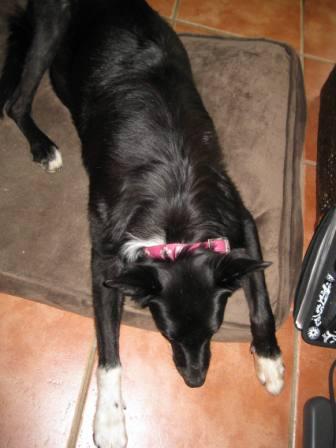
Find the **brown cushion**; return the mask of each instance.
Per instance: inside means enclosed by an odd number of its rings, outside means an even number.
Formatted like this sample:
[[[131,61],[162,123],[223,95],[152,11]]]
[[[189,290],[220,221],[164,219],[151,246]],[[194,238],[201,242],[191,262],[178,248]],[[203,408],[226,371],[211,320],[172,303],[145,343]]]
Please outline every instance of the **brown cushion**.
[[[288,47],[270,41],[193,36],[184,36],[183,40],[189,52],[196,81],[206,105],[216,124],[230,173],[257,222],[265,260],[273,262],[266,275],[277,326],[284,320],[289,310],[293,288],[300,264],[302,251],[302,232],[300,190],[300,165],[305,117],[305,102],[300,63],[295,53]],[[64,167],[60,173],[50,175],[31,162],[27,143],[14,123],[8,119],[0,123],[0,207],[0,291],[50,304],[85,315],[92,315],[89,264],[90,248],[87,217],[87,192],[88,180],[81,163],[79,141],[67,111],[55,97],[47,79],[43,80],[34,104],[34,116],[38,124],[62,150]],[[248,311],[243,293],[239,290],[229,301],[223,326],[216,338],[222,340],[246,340],[250,338]],[[123,322],[144,328],[155,329],[148,311],[139,309],[127,301]]]

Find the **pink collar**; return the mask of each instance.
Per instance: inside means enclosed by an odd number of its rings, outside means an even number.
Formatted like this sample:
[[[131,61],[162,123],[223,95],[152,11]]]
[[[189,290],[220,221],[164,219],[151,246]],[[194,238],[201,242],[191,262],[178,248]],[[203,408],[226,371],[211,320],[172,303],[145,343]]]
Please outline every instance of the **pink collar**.
[[[192,252],[199,248],[204,248],[209,249],[215,252],[222,253],[226,253],[230,252],[230,247],[228,239],[224,238],[219,239],[210,239],[205,242],[189,243],[172,243],[146,247],[144,249],[144,253],[150,258],[155,259],[159,259],[164,260],[169,259],[173,261],[178,257],[182,250],[186,249]]]

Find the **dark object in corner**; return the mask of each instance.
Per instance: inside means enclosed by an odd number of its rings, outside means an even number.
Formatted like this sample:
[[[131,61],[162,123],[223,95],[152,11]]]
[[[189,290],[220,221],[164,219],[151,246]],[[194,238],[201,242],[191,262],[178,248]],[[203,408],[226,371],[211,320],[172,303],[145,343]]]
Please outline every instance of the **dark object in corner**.
[[[330,400],[324,397],[317,396],[310,399],[304,404],[304,420],[303,443],[303,448],[332,448],[332,436],[333,432],[332,413]]]
[[[295,309],[294,311],[296,327],[302,331],[302,337],[307,343],[332,348],[336,348],[336,255],[335,251],[336,243],[336,208],[332,207],[324,216],[316,230],[306,253],[302,266],[301,273],[295,295]]]
[[[336,65],[331,72],[321,91],[318,133],[317,162],[317,201],[318,205],[317,212],[320,216],[329,210],[331,207],[336,205]]]
[[[322,217],[310,243],[302,265],[300,277],[296,291],[294,316],[297,328],[302,331],[302,337],[308,343],[336,349],[336,67],[334,67],[330,74],[321,91],[318,137],[317,160],[317,222]]]
[[[323,216],[313,236],[303,262],[300,277],[295,296],[295,324],[302,332],[302,337],[307,343],[336,349],[336,67],[334,67],[321,91],[318,136],[317,159],[317,221]],[[304,410],[303,435],[303,448],[336,448],[335,430],[336,416],[333,376],[336,365],[336,360],[330,368],[329,377],[329,399],[322,397],[313,397],[305,403]]]
[[[336,361],[334,361],[330,367],[328,376],[329,394],[329,399],[322,397],[313,397],[305,403],[304,410],[303,433],[303,448],[336,448],[336,434],[335,430],[336,426],[336,409],[334,385],[333,383],[334,377],[334,373],[336,366]]]

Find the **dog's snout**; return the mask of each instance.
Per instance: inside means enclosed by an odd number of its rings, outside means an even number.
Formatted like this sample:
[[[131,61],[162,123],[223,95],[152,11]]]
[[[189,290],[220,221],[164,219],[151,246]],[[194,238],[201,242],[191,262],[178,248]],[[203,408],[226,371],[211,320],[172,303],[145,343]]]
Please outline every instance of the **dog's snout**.
[[[210,341],[206,341],[192,349],[190,347],[180,344],[172,344],[175,364],[186,385],[193,388],[200,387],[204,384],[209,366],[210,358]]]
[[[187,365],[183,367],[177,365],[177,368],[183,379],[188,386],[193,388],[200,387],[204,384],[207,375],[208,365],[197,365]]]
[[[184,381],[189,387],[193,387],[193,388],[202,386],[204,383],[206,378],[208,367],[207,365],[203,366],[191,367],[193,366],[185,366],[183,367],[177,364],[176,365],[177,369]]]
[[[206,376],[206,372],[202,372],[196,370],[191,373],[189,372],[184,376],[183,377],[185,382],[189,387],[193,388],[200,387],[204,384]]]

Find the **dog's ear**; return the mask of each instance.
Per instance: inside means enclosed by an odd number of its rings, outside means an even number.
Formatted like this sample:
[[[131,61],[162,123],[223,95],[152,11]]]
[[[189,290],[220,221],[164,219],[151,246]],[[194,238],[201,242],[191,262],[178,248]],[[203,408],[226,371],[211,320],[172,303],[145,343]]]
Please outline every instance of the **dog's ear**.
[[[156,268],[152,266],[144,265],[134,265],[122,271],[120,275],[114,279],[105,281],[104,285],[108,287],[118,288],[124,295],[129,296],[138,302],[139,302],[142,307],[147,305],[151,297],[156,296],[159,294],[162,288],[158,276],[158,272]]]
[[[264,270],[273,263],[253,259],[248,256],[244,250],[237,249],[230,252],[230,253],[220,257],[215,263],[214,274],[216,284],[224,289],[226,289],[231,293],[242,286],[241,281],[244,276],[256,271]]]

